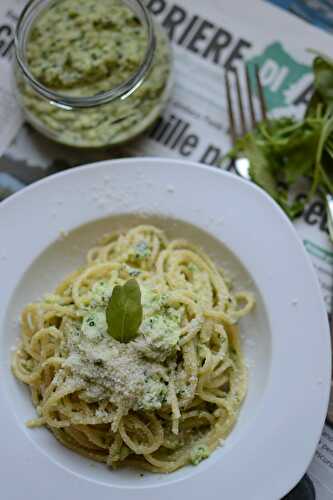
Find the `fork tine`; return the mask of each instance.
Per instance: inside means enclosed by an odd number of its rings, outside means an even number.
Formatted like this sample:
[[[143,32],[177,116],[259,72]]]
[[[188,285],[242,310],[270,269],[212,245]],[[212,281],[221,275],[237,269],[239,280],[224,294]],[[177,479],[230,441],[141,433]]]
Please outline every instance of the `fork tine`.
[[[237,137],[235,126],[235,122],[232,103],[230,86],[229,75],[228,71],[226,71],[225,74],[225,86],[227,99],[228,115],[229,120],[230,132],[233,144],[235,144]]]
[[[245,135],[246,133],[246,123],[242,97],[241,92],[240,82],[238,72],[239,71],[235,70],[236,83],[237,95],[238,104],[240,117],[241,135]]]
[[[261,115],[261,120],[266,120],[267,118],[267,110],[263,87],[261,83],[259,72],[259,68],[258,65],[255,65],[255,71],[257,87],[258,87],[260,105]]]
[[[247,95],[251,118],[251,123],[253,128],[256,127],[257,122],[256,121],[255,111],[254,108],[253,95],[252,88],[249,71],[248,66],[246,63],[244,65],[246,82],[247,86]]]

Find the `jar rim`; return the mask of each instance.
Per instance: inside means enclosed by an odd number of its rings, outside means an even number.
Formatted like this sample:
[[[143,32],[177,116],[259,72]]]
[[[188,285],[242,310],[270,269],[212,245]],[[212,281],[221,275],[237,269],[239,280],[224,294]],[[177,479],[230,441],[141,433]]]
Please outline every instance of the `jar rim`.
[[[147,47],[142,62],[136,71],[127,80],[107,91],[93,96],[74,97],[56,92],[41,83],[34,77],[25,61],[25,45],[27,34],[31,30],[29,28],[35,17],[34,14],[35,9],[53,0],[30,0],[22,11],[18,21],[15,33],[15,54],[17,63],[26,78],[37,93],[65,109],[90,108],[111,102],[118,98],[124,99],[133,93],[142,83],[153,62],[156,48],[156,38],[153,20],[148,10],[141,0],[133,0],[137,5],[142,16],[141,22],[147,33]]]

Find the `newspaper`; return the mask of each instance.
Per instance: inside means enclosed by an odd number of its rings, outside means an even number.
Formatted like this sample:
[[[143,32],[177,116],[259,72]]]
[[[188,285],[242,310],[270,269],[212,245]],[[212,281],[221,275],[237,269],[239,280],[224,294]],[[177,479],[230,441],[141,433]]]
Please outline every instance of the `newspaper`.
[[[220,168],[221,159],[231,146],[229,135],[223,79],[224,70],[241,67],[245,60],[251,65],[258,64],[271,115],[276,116],[291,114],[301,117],[312,92],[312,79],[311,64],[313,55],[306,50],[312,48],[327,53],[332,44],[332,36],[261,0],[253,0],[244,14],[244,0],[205,0],[145,0],[146,5],[168,33],[173,45],[175,64],[175,88],[170,102],[164,114],[147,136],[129,146],[106,152],[82,152],[59,146],[44,138],[22,121],[19,111],[13,104],[8,78],[13,52],[14,27],[21,8],[26,3],[22,0],[0,0],[0,117],[10,114],[8,129],[0,130],[0,154],[5,150],[0,160],[0,198],[5,196],[42,177],[71,166],[114,157],[136,155],[180,157]],[[324,204],[319,198],[309,204],[295,225],[316,268],[326,304],[329,312],[333,283],[333,248],[328,236],[327,223]],[[333,499],[333,428],[326,424],[317,451],[308,472],[314,484],[317,500]]]

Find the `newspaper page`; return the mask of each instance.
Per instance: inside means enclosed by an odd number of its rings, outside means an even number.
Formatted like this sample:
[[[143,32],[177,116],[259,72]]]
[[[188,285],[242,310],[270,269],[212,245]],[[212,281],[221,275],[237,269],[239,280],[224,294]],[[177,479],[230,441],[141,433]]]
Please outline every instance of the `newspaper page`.
[[[13,89],[13,76],[12,65],[10,60],[14,42],[13,35],[17,19],[17,10],[12,10],[2,3],[0,6],[0,19],[3,21],[0,27],[0,116],[1,129],[0,136],[0,157],[15,137],[22,125],[23,121],[22,113],[17,105],[15,95]],[[15,7],[19,7],[19,3],[14,1],[13,4]]]
[[[9,132],[0,132],[0,155],[2,143],[7,146],[0,160],[0,199],[42,177],[72,166],[108,158],[135,155],[178,157],[207,164],[215,168],[220,168],[222,158],[231,146],[228,130],[224,84],[224,70],[243,66],[244,60],[250,65],[258,64],[271,116],[291,115],[301,117],[312,92],[312,77],[311,64],[313,56],[307,49],[316,49],[326,54],[332,45],[332,36],[262,0],[251,0],[244,15],[244,0],[205,0],[145,0],[147,7],[166,30],[173,45],[175,73],[175,85],[171,100],[163,115],[147,135],[131,145],[106,152],[84,152],[60,146],[48,140],[18,119],[11,124],[12,142]],[[307,206],[295,225],[316,268],[327,307],[329,312],[333,285],[333,248],[328,236],[327,223],[324,204],[320,199],[315,199]],[[308,473],[314,483],[317,500],[327,500],[333,498],[333,428],[327,423]],[[9,68],[13,54],[13,40],[15,24],[18,15],[25,2],[21,0],[1,0],[0,13],[0,63]],[[8,89],[5,73],[0,71],[0,117],[6,106],[12,106],[12,100],[1,88]],[[12,109],[13,115],[21,116],[15,105]],[[305,195],[301,192],[294,195],[301,197]]]

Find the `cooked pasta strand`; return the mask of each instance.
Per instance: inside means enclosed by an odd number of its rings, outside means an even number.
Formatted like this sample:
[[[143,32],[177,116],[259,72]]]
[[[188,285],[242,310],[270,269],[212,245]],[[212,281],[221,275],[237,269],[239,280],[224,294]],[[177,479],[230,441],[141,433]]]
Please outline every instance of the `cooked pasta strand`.
[[[114,467],[124,464],[134,464],[154,472],[172,472],[189,463],[197,463],[208,455],[228,436],[234,425],[247,389],[247,375],[238,334],[238,320],[250,312],[256,302],[252,294],[244,291],[233,293],[223,274],[206,254],[184,240],[169,241],[161,230],[149,225],[142,225],[126,231],[108,234],[88,252],[86,264],[66,278],[54,291],[38,303],[30,304],[23,310],[21,319],[22,341],[13,357],[12,370],[16,377],[29,386],[37,414],[36,418],[28,422],[29,427],[46,426],[63,445],[79,454]],[[143,310],[143,319],[136,339],[126,344],[117,341],[107,333],[105,310],[114,286],[123,284],[134,277],[140,285]]]

